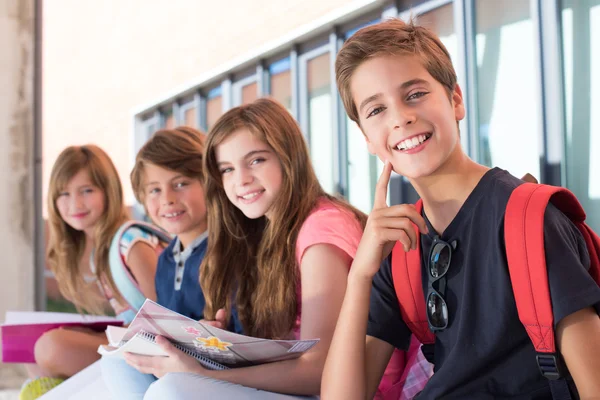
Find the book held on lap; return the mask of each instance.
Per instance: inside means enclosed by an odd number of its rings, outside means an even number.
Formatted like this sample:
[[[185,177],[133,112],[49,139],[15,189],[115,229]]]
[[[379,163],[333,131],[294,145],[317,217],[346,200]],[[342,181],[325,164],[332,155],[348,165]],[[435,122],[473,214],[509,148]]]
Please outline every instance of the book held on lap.
[[[107,326],[122,326],[123,322],[117,318],[105,316],[95,316],[70,313],[42,312],[28,312],[8,311],[5,316],[5,321],[0,327],[2,355],[2,363],[35,363],[34,346],[37,341],[45,332],[59,328],[87,328],[99,332],[106,330]]]
[[[319,339],[305,340],[273,340],[249,337],[217,328],[205,323],[199,322],[184,316],[159,305],[151,300],[146,300],[134,319],[127,329],[123,328],[108,327],[107,334],[109,341],[109,346],[100,346],[98,352],[104,356],[123,357],[125,352],[144,355],[161,356],[166,355],[155,342],[155,337],[159,335],[165,337],[176,347],[187,354],[195,358],[206,368],[216,370],[248,366],[289,359],[298,357],[318,343]]]

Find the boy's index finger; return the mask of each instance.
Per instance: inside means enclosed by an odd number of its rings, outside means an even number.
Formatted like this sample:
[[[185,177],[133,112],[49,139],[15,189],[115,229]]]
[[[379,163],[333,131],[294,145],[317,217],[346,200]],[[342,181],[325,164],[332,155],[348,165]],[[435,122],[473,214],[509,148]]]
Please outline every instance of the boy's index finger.
[[[408,217],[418,228],[420,232],[424,233],[428,233],[428,228],[426,222],[424,218],[421,214],[417,212],[416,208],[412,203],[410,206],[410,211],[408,211]]]
[[[387,207],[387,192],[388,186],[390,179],[392,167],[390,162],[386,161],[382,172],[377,182],[375,190],[374,205],[373,209],[383,208]]]

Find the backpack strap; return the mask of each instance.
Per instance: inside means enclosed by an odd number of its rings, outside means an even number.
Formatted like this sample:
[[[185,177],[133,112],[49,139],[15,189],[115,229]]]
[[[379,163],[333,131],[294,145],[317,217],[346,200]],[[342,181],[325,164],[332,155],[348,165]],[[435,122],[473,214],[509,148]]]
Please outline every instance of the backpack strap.
[[[507,205],[504,224],[504,232],[507,258],[510,276],[519,317],[527,332],[537,352],[537,361],[542,375],[551,380],[559,379],[565,375],[564,367],[556,350],[554,328],[554,321],[547,274],[544,241],[544,216],[549,201],[575,223],[580,230],[584,227],[585,213],[575,196],[565,188],[531,183],[523,183],[512,192]]]
[[[137,227],[158,237],[160,241],[167,242],[171,240],[170,236],[165,232],[153,225],[139,221],[128,221],[122,225],[114,236],[109,249],[109,259],[110,271],[114,282],[117,289],[130,307],[131,308],[118,317],[129,322],[142,305],[146,299],[137,282],[131,273],[122,256],[121,257],[120,244],[123,236],[127,230],[133,227]]]
[[[590,260],[590,267],[588,271],[596,283],[600,286],[600,236],[593,231],[587,224],[576,224],[580,230],[585,240]]]
[[[392,277],[395,290],[399,303],[401,315],[408,327],[421,343],[425,345],[435,343],[435,335],[430,331],[427,318],[425,299],[422,282],[421,266],[420,234],[417,226],[412,224],[417,234],[417,249],[405,252],[403,248],[402,243],[398,242],[394,245],[392,252]],[[421,213],[422,209],[422,200],[418,200],[415,205],[418,212]]]

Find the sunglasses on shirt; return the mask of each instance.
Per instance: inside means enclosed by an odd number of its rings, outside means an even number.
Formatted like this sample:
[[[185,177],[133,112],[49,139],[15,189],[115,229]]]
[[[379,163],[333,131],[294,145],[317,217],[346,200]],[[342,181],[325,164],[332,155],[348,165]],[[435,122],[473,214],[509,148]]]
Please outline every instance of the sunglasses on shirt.
[[[449,269],[453,251],[456,249],[457,244],[456,240],[449,243],[436,236],[433,241],[429,254],[428,261],[428,268],[429,278],[427,300],[427,316],[429,326],[432,332],[444,330],[448,325],[448,309],[447,304],[444,298],[446,289],[446,275]],[[437,290],[434,286],[437,286]]]

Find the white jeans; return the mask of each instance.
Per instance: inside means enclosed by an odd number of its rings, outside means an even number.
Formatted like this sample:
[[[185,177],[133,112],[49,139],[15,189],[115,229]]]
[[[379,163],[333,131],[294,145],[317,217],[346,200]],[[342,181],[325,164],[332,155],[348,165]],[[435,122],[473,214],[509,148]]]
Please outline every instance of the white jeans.
[[[294,396],[258,390],[240,385],[214,379],[191,373],[169,373],[162,378],[151,384],[143,399],[146,400],[163,400],[167,399],[180,400],[209,400],[216,399],[220,400],[247,399],[252,400],[256,399],[273,400],[315,400],[319,398],[315,396]]]

